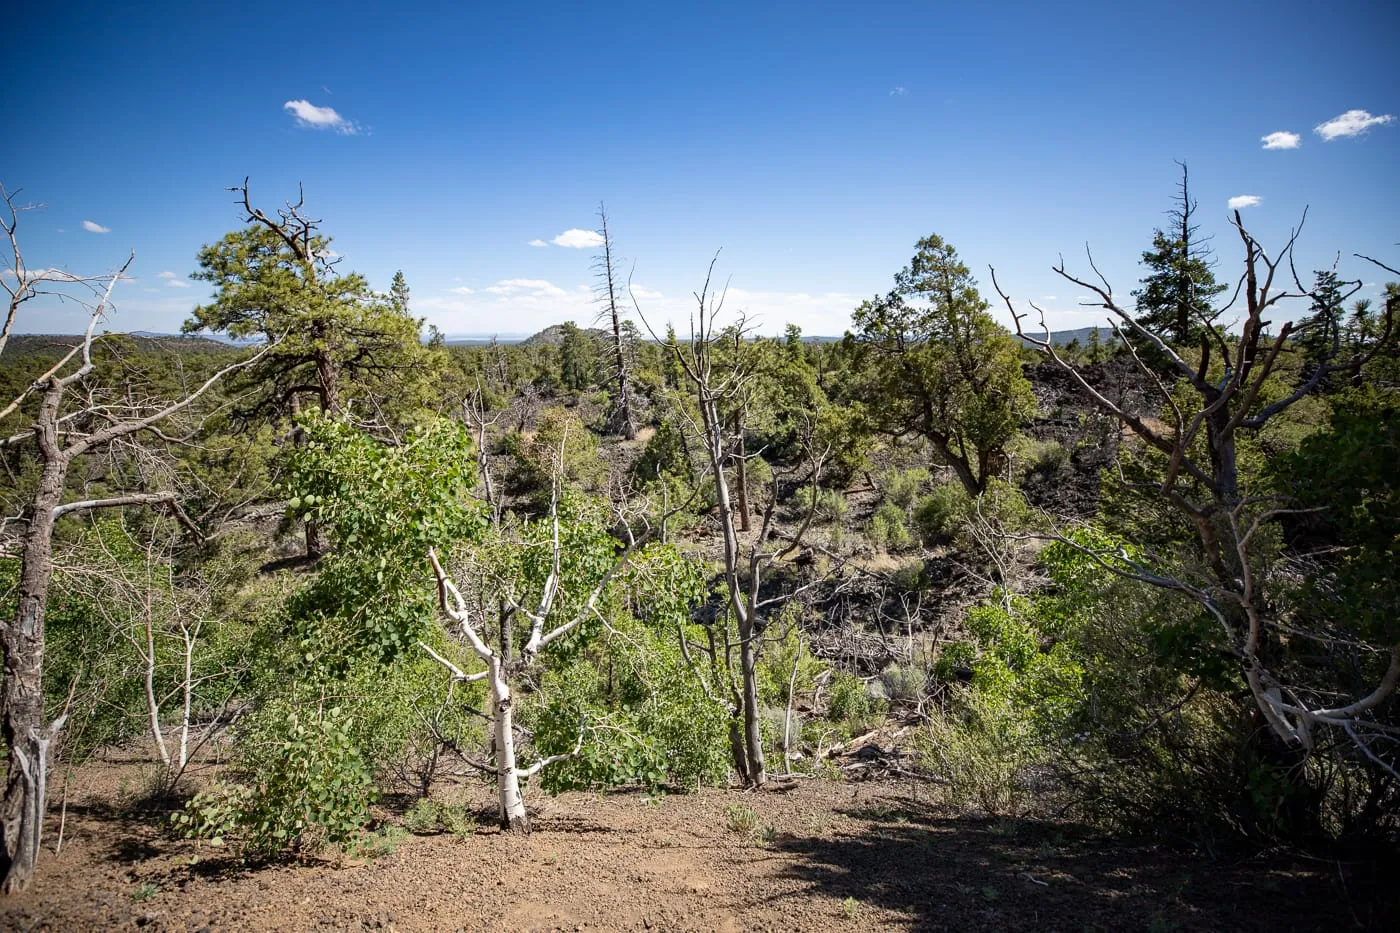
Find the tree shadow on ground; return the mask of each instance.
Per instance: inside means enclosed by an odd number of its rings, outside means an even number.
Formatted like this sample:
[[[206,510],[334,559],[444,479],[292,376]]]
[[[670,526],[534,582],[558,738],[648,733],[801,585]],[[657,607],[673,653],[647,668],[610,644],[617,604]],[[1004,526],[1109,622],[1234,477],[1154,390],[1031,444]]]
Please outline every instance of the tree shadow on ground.
[[[1120,931],[1327,931],[1400,929],[1400,896],[1394,883],[1399,862],[1321,860],[1281,853],[1217,858],[1141,839],[1112,838],[1075,824],[956,815],[910,800],[844,812],[865,825],[855,832],[775,840],[771,849],[796,857],[785,873],[848,903],[857,915],[863,903],[904,913],[918,930]]]

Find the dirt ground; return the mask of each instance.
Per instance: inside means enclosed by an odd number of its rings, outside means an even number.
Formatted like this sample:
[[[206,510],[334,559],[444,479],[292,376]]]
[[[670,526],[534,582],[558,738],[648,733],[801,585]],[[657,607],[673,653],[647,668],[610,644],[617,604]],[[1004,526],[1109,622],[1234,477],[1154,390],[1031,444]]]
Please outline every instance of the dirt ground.
[[[29,892],[0,902],[0,929],[62,931],[448,931],[509,930],[780,931],[812,930],[1259,931],[1400,929],[1394,878],[1376,863],[1314,860],[1280,853],[1214,858],[1138,840],[1106,839],[1075,826],[961,816],[939,806],[927,784],[804,781],[788,792],[711,791],[653,799],[640,793],[572,794],[539,800],[535,832],[526,838],[500,834],[485,817],[474,836],[408,836],[389,854],[254,867],[242,864],[225,848],[175,839],[161,829],[161,815],[118,805],[132,780],[132,766],[98,765],[70,796],[62,851],[53,855],[58,820],[51,824],[39,876]],[[731,829],[734,808],[751,808],[757,818],[753,831]],[[471,789],[483,806],[490,806],[484,789]]]

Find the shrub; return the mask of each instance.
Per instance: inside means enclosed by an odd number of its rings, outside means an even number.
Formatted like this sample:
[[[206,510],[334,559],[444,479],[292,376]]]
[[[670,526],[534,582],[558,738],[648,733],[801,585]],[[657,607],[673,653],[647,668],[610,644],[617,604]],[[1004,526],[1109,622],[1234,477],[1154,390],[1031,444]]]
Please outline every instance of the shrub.
[[[464,804],[445,804],[425,797],[416,802],[405,814],[403,820],[404,828],[412,833],[422,835],[434,834],[445,831],[459,838],[465,838],[476,832],[475,818]]]
[[[866,529],[867,535],[876,549],[883,551],[896,551],[905,549],[913,545],[913,538],[907,527],[903,510],[888,501],[877,510]]]
[[[1053,477],[1067,467],[1069,462],[1069,452],[1062,444],[1054,440],[1036,440],[1029,438],[1023,438],[1014,452],[1019,466],[1019,473],[1025,477],[1034,476]]]
[[[914,748],[920,754],[921,766],[943,778],[955,802],[975,806],[988,814],[1018,815],[1026,813],[1031,797],[1031,779],[1034,768],[1044,757],[1032,725],[1006,698],[990,696],[973,687],[962,692],[955,709],[936,713],[914,739]]]
[[[884,705],[870,694],[865,684],[859,677],[845,672],[839,672],[832,678],[827,708],[827,717],[833,722],[842,724],[851,735],[869,731],[882,719],[885,712]]]
[[[730,831],[744,835],[751,835],[756,831],[758,824],[758,813],[751,807],[740,804],[731,804],[726,806],[724,811],[727,826]]]
[[[844,493],[837,490],[821,490],[817,496],[815,520],[827,524],[844,522],[850,511],[850,504]],[[811,507],[812,487],[804,486],[801,495],[801,506],[804,510]]]
[[[882,482],[884,493],[884,500],[907,512],[914,504],[922,488],[930,479],[929,470],[920,468],[901,471],[893,471],[884,475]]]
[[[927,680],[927,675],[923,668],[917,665],[894,664],[884,669],[878,677],[886,698],[892,703],[912,704],[919,702],[923,697]]]
[[[514,459],[516,468],[507,478],[513,493],[547,500],[562,452],[564,481],[586,490],[595,490],[603,486],[609,470],[599,453],[597,437],[576,414],[563,408],[551,408],[544,412],[533,435],[509,434],[504,443],[505,450]]]
[[[314,852],[327,843],[345,843],[366,823],[373,790],[370,769],[351,740],[349,719],[338,706],[309,714],[293,705],[278,703],[258,712],[245,732],[243,769],[251,781],[245,786],[218,785],[192,799],[174,821],[187,835],[205,838],[232,836],[246,853],[267,857],[289,849]]]
[[[948,483],[937,487],[928,495],[919,500],[914,513],[916,526],[925,543],[935,543],[951,541],[956,532],[972,509],[971,499],[960,484]]]

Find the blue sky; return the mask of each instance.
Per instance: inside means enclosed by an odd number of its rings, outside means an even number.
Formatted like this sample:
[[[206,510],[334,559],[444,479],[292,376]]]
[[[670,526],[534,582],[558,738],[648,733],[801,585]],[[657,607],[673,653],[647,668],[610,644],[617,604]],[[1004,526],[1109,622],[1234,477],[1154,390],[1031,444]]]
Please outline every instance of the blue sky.
[[[810,334],[840,334],[859,299],[886,290],[920,236],[936,231],[957,246],[989,295],[988,263],[1016,297],[1039,300],[1059,328],[1099,323],[1102,314],[1076,308],[1077,291],[1049,272],[1060,252],[1079,271],[1086,240],[1119,293],[1135,287],[1139,257],[1170,204],[1181,159],[1189,163],[1203,229],[1214,234],[1222,274],[1233,279],[1241,248],[1226,219],[1230,197],[1259,197],[1242,215],[1267,246],[1278,244],[1309,206],[1297,262],[1305,275],[1343,255],[1342,273],[1376,284],[1384,278],[1350,257],[1356,251],[1400,264],[1400,77],[1387,44],[1400,32],[1400,6],[1370,2],[1237,4],[1217,2],[1165,4],[707,3],[378,5],[244,4],[30,5],[11,14],[9,115],[0,142],[0,181],[46,207],[21,218],[28,265],[88,273],[113,268],[134,248],[133,280],[118,286],[113,328],[174,331],[208,288],[188,279],[198,249],[241,222],[226,187],[250,175],[255,202],[272,209],[304,182],[308,204],[351,267],[384,289],[396,268],[408,276],[415,311],[448,332],[529,332],[563,319],[588,320],[591,248],[553,245],[565,231],[593,229],[601,199],[649,317],[682,321],[714,250],[724,248],[717,270],[732,283],[731,307],[749,310],[770,333],[792,320]],[[77,312],[51,305],[29,311],[19,330],[52,333],[76,328]],[[1297,133],[1296,148],[1264,148],[1265,135]],[[1352,115],[1326,137],[1315,129],[1354,110]]]

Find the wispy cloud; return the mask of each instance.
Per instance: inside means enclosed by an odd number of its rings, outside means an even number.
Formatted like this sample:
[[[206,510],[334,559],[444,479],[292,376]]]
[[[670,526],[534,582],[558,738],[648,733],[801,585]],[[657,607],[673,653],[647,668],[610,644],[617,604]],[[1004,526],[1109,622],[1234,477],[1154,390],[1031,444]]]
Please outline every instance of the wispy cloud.
[[[284,110],[293,115],[298,126],[311,129],[332,130],[342,135],[357,135],[360,131],[359,125],[345,118],[333,108],[317,106],[304,99],[286,101],[283,106]]]
[[[164,279],[173,279],[178,277],[176,273],[167,270],[158,273],[157,278]]]
[[[908,92],[906,87],[902,86],[895,86],[889,90],[889,96],[906,96]]]
[[[1285,131],[1276,131],[1261,137],[1262,148],[1266,150],[1288,150],[1300,148],[1301,136],[1297,133]]]
[[[563,247],[580,249],[585,248],[595,248],[601,246],[603,242],[602,236],[595,231],[576,228],[572,228],[561,233],[550,241],[557,245]]]
[[[110,228],[101,225],[89,220],[83,220],[82,225],[85,231],[100,234],[105,234],[110,232]]]
[[[1347,137],[1353,137],[1363,134],[1372,127],[1389,124],[1395,121],[1395,115],[1374,115],[1363,109],[1352,109],[1315,127],[1314,132],[1326,141]]]
[[[191,287],[191,283],[182,279],[176,278],[170,278],[166,280],[166,287],[183,288],[187,288]]]
[[[1235,210],[1255,206],[1261,203],[1261,197],[1254,195],[1239,195],[1228,199],[1228,209]]]
[[[536,279],[515,278],[502,280],[484,289],[485,292],[494,295],[508,295],[517,296],[522,294],[537,298],[556,297],[561,297],[566,294],[565,290],[546,280]]]
[[[546,247],[549,245],[546,241],[537,238],[529,241],[528,245],[532,247],[541,248]]]
[[[636,298],[646,300],[656,300],[664,298],[664,294],[658,290],[652,289],[636,283],[630,285],[630,291]]]
[[[475,290],[469,287],[463,286],[451,288],[452,293],[466,296],[475,294]]]

